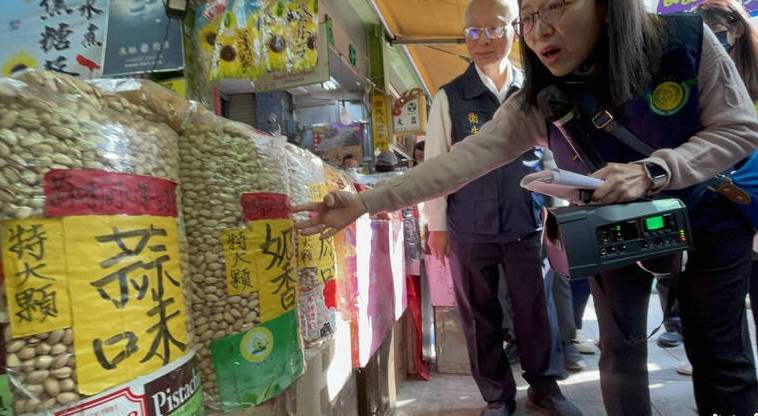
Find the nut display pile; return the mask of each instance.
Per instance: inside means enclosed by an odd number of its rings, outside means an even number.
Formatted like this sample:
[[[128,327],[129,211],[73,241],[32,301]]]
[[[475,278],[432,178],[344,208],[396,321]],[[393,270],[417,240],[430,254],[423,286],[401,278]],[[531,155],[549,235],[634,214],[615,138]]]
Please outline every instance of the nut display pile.
[[[136,174],[175,181],[179,181],[178,160],[178,135],[168,125],[158,122],[162,117],[149,108],[135,104],[126,99],[71,77],[44,71],[27,71],[12,79],[0,78],[0,192],[0,221],[44,217],[45,198],[43,188],[43,176],[52,169],[92,169],[107,172]],[[10,327],[6,326],[4,332],[8,373],[12,379],[13,409],[16,415],[30,415],[80,400],[77,388],[76,364],[73,353],[73,328],[14,339],[10,336]]]
[[[222,238],[223,231],[246,228],[250,225],[243,217],[240,198],[243,193],[266,192],[282,192],[288,188],[286,164],[284,156],[285,137],[273,137],[257,132],[243,124],[224,119],[204,110],[196,109],[185,124],[179,146],[181,163],[180,175],[190,264],[189,277],[192,281],[194,290],[191,296],[191,304],[198,341],[197,349],[203,389],[207,405],[213,409],[219,399],[210,346],[211,341],[247,330],[259,323],[259,301],[257,292],[230,296],[228,292]]]

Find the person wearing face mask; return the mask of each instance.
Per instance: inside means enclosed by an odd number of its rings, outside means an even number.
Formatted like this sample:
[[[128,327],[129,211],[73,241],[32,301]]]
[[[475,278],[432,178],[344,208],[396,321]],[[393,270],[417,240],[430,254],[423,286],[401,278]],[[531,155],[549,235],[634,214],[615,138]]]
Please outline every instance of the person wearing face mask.
[[[487,406],[481,416],[500,416],[514,412],[516,385],[502,340],[517,348],[520,361],[536,403],[553,408],[558,414],[579,414],[578,410],[561,396],[555,379],[562,374],[561,345],[552,343],[560,338],[552,300],[548,309],[546,290],[539,247],[541,225],[540,209],[545,206],[545,197],[520,188],[519,181],[525,175],[542,169],[544,149],[535,147],[511,162],[470,183],[449,196],[435,199],[424,204],[423,211],[428,221],[428,249],[441,263],[448,261],[456,302],[467,347],[471,373]],[[427,161],[447,152],[458,142],[477,130],[490,119],[501,103],[521,86],[523,74],[511,65],[508,58],[515,36],[511,23],[519,13],[516,0],[471,0],[464,12],[465,43],[472,62],[464,73],[442,87],[435,96],[430,110],[424,152]]]
[[[357,160],[353,154],[345,154],[342,159],[342,168],[354,181],[356,180],[357,168],[358,164]]]
[[[752,99],[756,105],[756,109],[758,113],[758,30],[751,24],[750,17],[742,3],[736,0],[705,0],[694,7],[693,12],[702,16],[704,21],[712,31],[732,59]]]
[[[716,37],[696,14],[657,15],[646,12],[641,0],[520,0],[520,16],[515,25],[519,31],[525,76],[524,88],[502,104],[489,123],[445,153],[359,196],[341,192],[328,193],[321,202],[294,207],[295,211],[313,211],[316,215],[295,225],[306,234],[321,233],[326,238],[364,214],[392,210],[453,192],[469,182],[514,159],[535,145],[551,148],[558,167],[602,179],[603,183],[590,195],[593,204],[625,203],[640,198],[677,197],[687,203],[694,247],[679,278],[678,295],[686,351],[693,368],[693,387],[698,412],[703,415],[753,415],[758,407],[758,385],[749,337],[745,336],[746,311],[744,306],[750,269],[753,228],[734,203],[721,194],[703,190],[702,183],[737,163],[758,147],[758,122],[754,105],[734,63]],[[598,320],[601,354],[599,363],[601,390],[607,415],[651,416],[647,358],[647,314],[653,276],[635,265],[601,272],[589,280]],[[595,171],[576,155],[565,136],[539,111],[536,95],[548,85],[556,85],[575,100],[588,92],[640,140],[657,150],[648,155],[636,152],[591,123],[592,117],[580,117],[592,145],[606,163]]]

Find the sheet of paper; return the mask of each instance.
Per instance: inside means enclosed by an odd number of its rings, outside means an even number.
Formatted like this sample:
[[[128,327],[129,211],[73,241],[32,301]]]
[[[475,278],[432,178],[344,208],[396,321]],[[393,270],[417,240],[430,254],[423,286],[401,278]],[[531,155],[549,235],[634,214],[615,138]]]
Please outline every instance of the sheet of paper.
[[[520,183],[522,187],[531,191],[566,200],[572,203],[580,204],[585,203],[581,195],[583,190],[593,190],[600,186],[603,182],[603,180],[560,169],[547,169],[542,171],[530,174],[523,177]]]

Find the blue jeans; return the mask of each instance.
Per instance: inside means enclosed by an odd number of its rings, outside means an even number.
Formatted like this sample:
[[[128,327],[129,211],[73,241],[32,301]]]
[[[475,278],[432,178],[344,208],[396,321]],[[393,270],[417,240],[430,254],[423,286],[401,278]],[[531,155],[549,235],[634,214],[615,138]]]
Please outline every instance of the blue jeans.
[[[752,228],[733,204],[718,194],[708,192],[690,214],[695,249],[690,252],[686,270],[681,274],[676,293],[679,302],[685,348],[693,369],[694,393],[699,413],[703,415],[753,415],[758,408],[758,386],[748,333],[744,302],[750,270],[752,235]],[[600,362],[601,387],[607,413],[612,416],[623,415],[645,416],[651,414],[648,385],[646,328],[647,312],[653,276],[634,265],[602,273],[590,281],[600,332],[601,353]]]

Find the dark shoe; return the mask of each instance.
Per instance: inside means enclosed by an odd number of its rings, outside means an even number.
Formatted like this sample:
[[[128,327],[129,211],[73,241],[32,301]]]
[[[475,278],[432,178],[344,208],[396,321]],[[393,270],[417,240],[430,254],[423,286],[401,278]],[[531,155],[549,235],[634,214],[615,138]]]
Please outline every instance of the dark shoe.
[[[518,353],[517,346],[515,342],[511,342],[506,344],[505,351],[506,355],[510,364],[513,365],[517,364],[521,361]]]
[[[573,372],[577,372],[587,367],[580,353],[576,349],[573,344],[569,343],[564,346],[564,352],[563,357],[564,361],[564,368],[568,371]]]
[[[680,345],[682,341],[682,335],[677,331],[666,331],[659,336],[656,341],[657,345],[662,348],[671,348],[676,347]]]
[[[545,410],[552,416],[583,416],[582,412],[571,402],[560,393],[552,395],[546,395],[539,393],[530,386],[527,391],[528,403]]]
[[[516,405],[515,400],[511,400],[504,402],[491,402],[481,411],[480,416],[507,416],[515,412]]]

